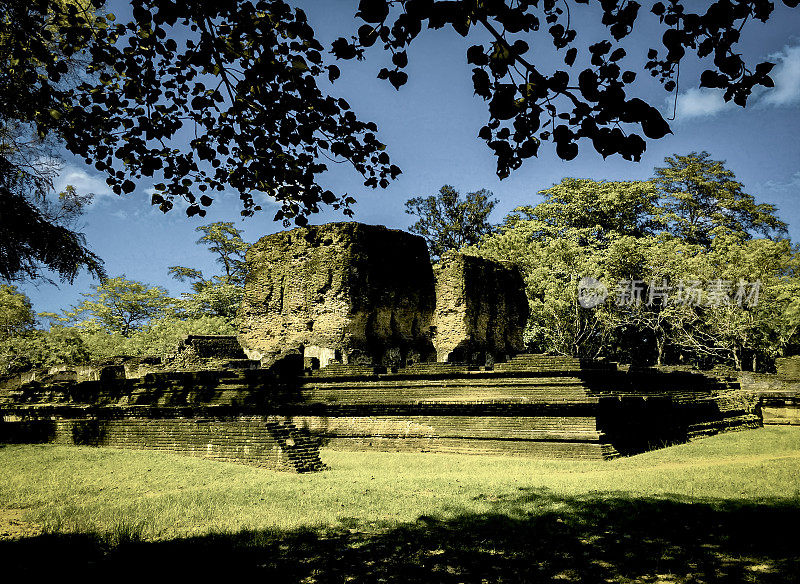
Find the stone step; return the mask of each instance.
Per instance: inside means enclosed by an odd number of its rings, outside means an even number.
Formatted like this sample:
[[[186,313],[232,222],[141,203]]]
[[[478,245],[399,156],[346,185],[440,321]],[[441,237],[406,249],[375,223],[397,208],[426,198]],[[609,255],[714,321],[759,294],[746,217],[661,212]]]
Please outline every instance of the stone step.
[[[261,363],[257,360],[243,359],[232,359],[225,362],[225,369],[239,370],[246,369],[244,370],[256,369],[260,368]]]
[[[482,440],[458,438],[388,438],[374,437],[364,438],[355,437],[351,438],[331,438],[325,445],[335,450],[354,451],[368,451],[372,450],[404,452],[431,452],[457,454],[504,455],[514,455],[550,458],[601,460],[612,458],[618,455],[617,451],[609,444],[598,442],[569,442],[526,440]]]
[[[311,371],[311,375],[315,377],[342,376],[350,376],[354,377],[365,376],[370,377],[375,375],[375,367],[370,365],[354,365],[330,364],[323,368]]]

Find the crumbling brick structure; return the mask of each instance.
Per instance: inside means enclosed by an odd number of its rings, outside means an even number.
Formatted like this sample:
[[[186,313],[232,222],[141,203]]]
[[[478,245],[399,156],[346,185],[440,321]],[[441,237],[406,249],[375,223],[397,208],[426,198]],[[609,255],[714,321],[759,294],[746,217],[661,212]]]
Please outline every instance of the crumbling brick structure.
[[[483,258],[456,253],[447,253],[434,268],[436,283],[436,307],[433,324],[435,331],[433,341],[439,362],[492,363],[497,360],[504,360],[524,350],[523,332],[529,313],[529,308],[522,276],[518,268]]]
[[[339,223],[297,229],[263,237],[251,249],[247,257],[249,272],[241,305],[239,340],[250,357],[268,365],[292,352],[302,354],[310,364],[324,367],[329,363],[399,366],[428,361],[466,362],[484,364],[509,358],[523,349],[522,335],[529,311],[520,270],[488,259],[455,253],[447,254],[433,271],[424,239],[401,231],[356,223]]]
[[[249,270],[239,314],[240,326],[239,340],[249,356],[267,365],[292,352],[318,359],[321,367],[334,360],[350,365],[363,363],[393,365],[410,362],[433,360],[435,354],[430,338],[430,325],[435,303],[434,279],[425,242],[421,237],[383,227],[349,222],[301,228],[266,236],[252,246],[247,256]]]

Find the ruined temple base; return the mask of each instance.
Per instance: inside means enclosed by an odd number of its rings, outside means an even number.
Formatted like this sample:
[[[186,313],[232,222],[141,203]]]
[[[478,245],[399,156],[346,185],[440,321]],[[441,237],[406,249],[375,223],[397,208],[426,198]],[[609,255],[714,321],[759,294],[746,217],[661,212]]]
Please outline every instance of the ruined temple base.
[[[287,411],[293,423],[319,438],[324,446],[335,449],[472,454],[497,454],[570,459],[607,459],[623,454],[632,454],[732,429],[759,427],[761,422],[753,395],[732,384],[696,374],[663,374],[657,371],[622,372],[612,364],[582,363],[576,359],[558,356],[523,354],[489,368],[446,363],[424,363],[391,371],[339,365],[312,371],[298,383],[299,402]]]
[[[150,373],[130,379],[121,368],[101,372],[96,380],[78,381],[71,375],[59,381],[18,383],[0,389],[0,441],[76,444],[155,450],[295,472],[322,470],[319,446],[335,449],[506,455],[572,459],[605,459],[644,451],[728,430],[761,426],[759,395],[741,389],[738,383],[697,374],[650,370],[620,371],[612,364],[582,363],[576,359],[544,355],[520,355],[489,368],[449,363],[423,363],[391,370],[380,367],[336,365],[314,370],[225,370]]]
[[[317,442],[300,432],[287,420],[272,416],[236,416],[234,417],[182,419],[125,417],[117,419],[83,418],[27,419],[23,421],[7,421],[0,423],[0,434],[7,441],[107,447],[165,452],[225,462],[235,462],[275,470],[304,473],[325,469],[319,457]]]
[[[304,473],[322,470],[326,467],[319,458],[318,443],[301,432],[286,419],[274,416],[199,417],[187,419],[128,417],[109,419],[103,417],[38,419],[28,416],[25,420],[0,422],[0,436],[9,442],[48,443],[63,445],[100,446],[113,448],[160,451],[224,462],[234,462],[274,470]]]

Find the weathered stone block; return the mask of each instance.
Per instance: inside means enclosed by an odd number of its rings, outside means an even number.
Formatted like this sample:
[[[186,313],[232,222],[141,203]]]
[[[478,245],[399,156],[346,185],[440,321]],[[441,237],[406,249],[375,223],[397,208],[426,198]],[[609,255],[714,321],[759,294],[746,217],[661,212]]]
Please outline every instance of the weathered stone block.
[[[523,278],[519,270],[515,267],[483,258],[456,253],[447,253],[434,269],[436,281],[436,308],[433,323],[435,327],[434,343],[438,361],[463,362],[493,362],[499,359],[504,359],[524,349],[523,332],[529,313]]]
[[[243,359],[246,357],[240,345],[235,336],[219,335],[187,335],[180,343],[177,350],[178,352],[187,351],[193,352],[197,357],[204,358],[224,358]]]
[[[306,357],[316,357],[323,368],[329,362],[395,365],[410,361],[433,360],[434,353],[430,338],[430,325],[435,303],[434,279],[426,244],[421,237],[383,227],[349,222],[294,229],[261,238],[247,253],[248,271],[240,313],[239,341],[250,358],[258,358],[268,365],[288,352],[299,351]]]
[[[791,356],[793,357],[777,358],[776,361],[776,368],[778,377],[783,380],[790,380],[788,381],[800,380],[800,356]]]

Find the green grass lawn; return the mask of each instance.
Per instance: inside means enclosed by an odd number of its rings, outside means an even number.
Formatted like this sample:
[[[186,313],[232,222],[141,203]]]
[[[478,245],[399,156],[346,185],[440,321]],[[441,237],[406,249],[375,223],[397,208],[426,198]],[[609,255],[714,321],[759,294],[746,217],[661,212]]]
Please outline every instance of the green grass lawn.
[[[238,465],[143,451],[33,445],[0,447],[0,508],[24,510],[26,519],[44,526],[37,545],[81,541],[106,562],[114,562],[134,548],[140,553],[179,555],[189,549],[225,549],[227,554],[245,554],[239,565],[257,566],[293,580],[324,581],[372,581],[397,577],[399,581],[623,581],[702,581],[724,577],[729,581],[797,581],[797,555],[785,547],[798,538],[782,539],[782,526],[796,527],[800,518],[800,428],[774,427],[720,435],[632,457],[603,462],[559,461],[506,457],[322,451],[330,471],[306,475],[287,474]],[[0,549],[19,554],[37,544],[15,541]],[[252,564],[252,554],[263,554],[270,560]]]

